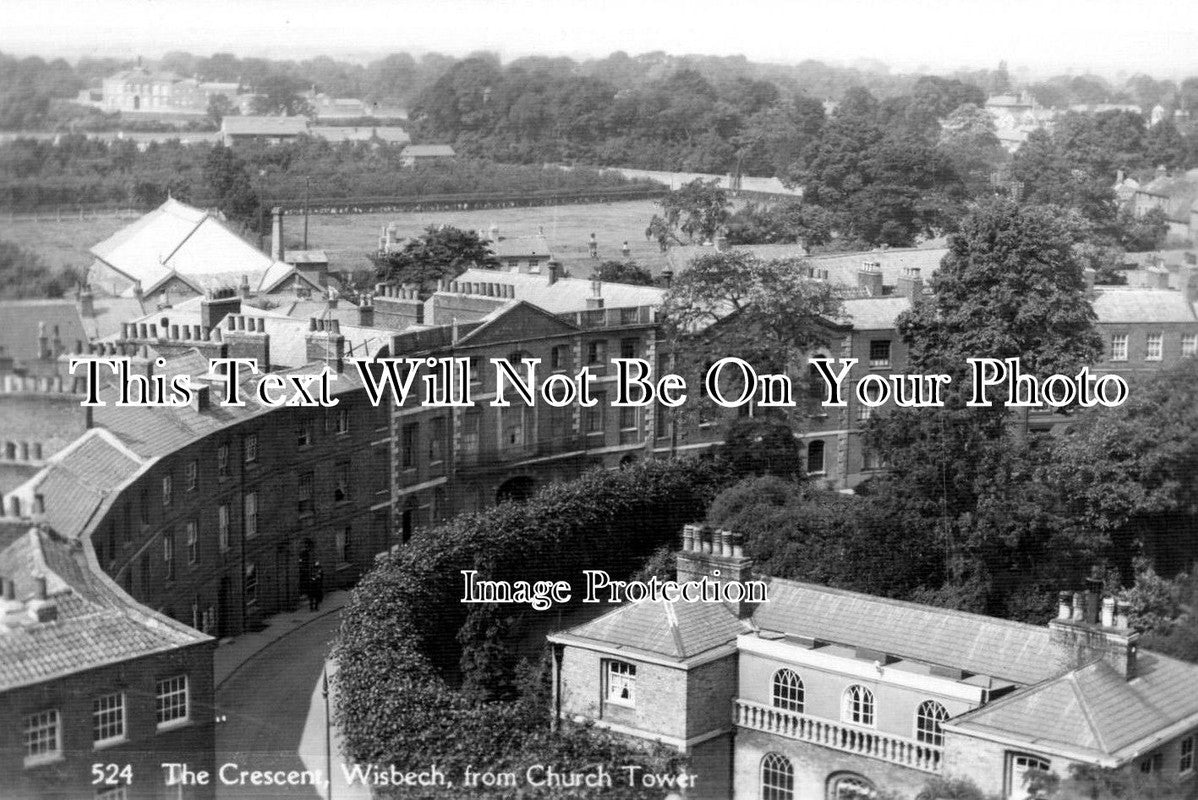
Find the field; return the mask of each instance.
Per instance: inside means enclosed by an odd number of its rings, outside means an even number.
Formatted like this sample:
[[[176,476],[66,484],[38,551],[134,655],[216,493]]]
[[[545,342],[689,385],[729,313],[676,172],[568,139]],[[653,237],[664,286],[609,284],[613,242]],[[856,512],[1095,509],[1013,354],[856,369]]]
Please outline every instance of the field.
[[[510,237],[545,234],[553,253],[574,277],[587,277],[596,262],[588,256],[589,235],[594,232],[599,243],[599,260],[621,259],[621,244],[627,239],[634,260],[656,274],[667,264],[656,243],[646,241],[644,232],[651,216],[659,209],[652,200],[615,203],[512,208],[488,210],[339,215],[312,215],[309,222],[309,247],[326,250],[332,270],[360,271],[371,268],[366,254],[376,249],[381,227],[396,222],[400,236],[415,236],[431,225],[449,224],[461,228],[488,231],[493,223],[498,226],[500,237]],[[87,249],[131,222],[130,218],[103,217],[83,219],[75,218],[10,219],[0,214],[0,236],[40,255],[53,267],[71,265],[84,270],[92,262]],[[285,220],[285,236],[289,247],[298,247],[302,240],[302,216],[288,216]]]

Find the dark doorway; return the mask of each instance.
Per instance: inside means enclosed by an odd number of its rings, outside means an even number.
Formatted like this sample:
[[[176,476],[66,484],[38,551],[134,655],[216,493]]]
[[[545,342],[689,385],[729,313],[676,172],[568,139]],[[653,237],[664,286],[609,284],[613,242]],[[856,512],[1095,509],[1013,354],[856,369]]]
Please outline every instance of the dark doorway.
[[[401,541],[406,544],[411,538],[414,531],[415,519],[415,500],[409,499],[402,512],[400,525],[401,529]]]
[[[230,621],[229,617],[230,607],[230,581],[228,577],[224,575],[221,579],[218,597],[217,622],[217,629],[216,634],[218,638],[230,635]]]
[[[314,547],[312,539],[305,539],[302,543],[299,554],[298,561],[298,570],[299,592],[306,595],[308,591],[308,583],[312,574],[313,566],[313,555]]]
[[[501,503],[509,501],[521,502],[530,498],[535,488],[535,481],[529,476],[519,476],[505,481],[499,488],[496,494],[496,502]]]

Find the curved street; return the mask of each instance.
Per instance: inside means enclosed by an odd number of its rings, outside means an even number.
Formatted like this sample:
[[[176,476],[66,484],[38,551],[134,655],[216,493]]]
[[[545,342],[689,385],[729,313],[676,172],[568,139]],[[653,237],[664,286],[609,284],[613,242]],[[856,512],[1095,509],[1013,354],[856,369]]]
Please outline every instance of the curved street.
[[[341,616],[336,612],[304,622],[281,620],[274,623],[295,626],[237,668],[217,689],[217,707],[224,720],[216,729],[216,763],[219,771],[224,764],[238,764],[236,768],[225,768],[217,789],[218,800],[263,800],[300,798],[314,800],[326,797],[326,787],[227,785],[222,779],[245,771],[292,771],[314,767],[324,773],[325,756],[323,700],[320,689],[323,668]],[[335,741],[333,745],[334,797],[338,800],[348,797],[346,791],[338,791],[339,761]]]

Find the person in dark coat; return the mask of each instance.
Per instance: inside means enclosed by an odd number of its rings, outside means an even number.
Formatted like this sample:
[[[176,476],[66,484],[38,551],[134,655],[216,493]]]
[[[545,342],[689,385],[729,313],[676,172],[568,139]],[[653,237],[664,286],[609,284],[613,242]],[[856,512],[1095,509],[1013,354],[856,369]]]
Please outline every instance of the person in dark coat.
[[[320,562],[314,562],[309,580],[308,593],[310,611],[318,611],[323,598],[323,572]]]

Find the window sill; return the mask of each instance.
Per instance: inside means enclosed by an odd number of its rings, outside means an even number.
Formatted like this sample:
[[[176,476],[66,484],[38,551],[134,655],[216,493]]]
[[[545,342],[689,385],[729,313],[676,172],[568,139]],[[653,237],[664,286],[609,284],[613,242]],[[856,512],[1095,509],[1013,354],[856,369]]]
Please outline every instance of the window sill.
[[[114,737],[99,741],[93,743],[93,750],[97,751],[111,748],[128,742],[129,740],[127,736],[123,735],[118,737]]]
[[[190,718],[184,718],[156,724],[156,733],[163,733],[175,730],[189,726],[191,722]]]
[[[35,756],[27,756],[24,758],[23,765],[26,769],[58,763],[65,761],[65,755],[60,751],[54,753]]]

